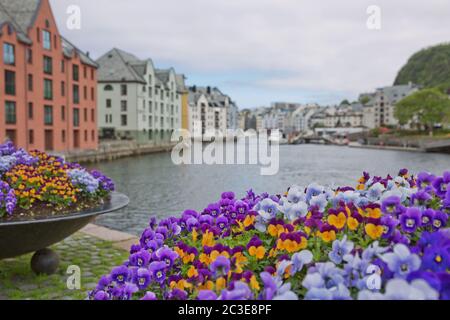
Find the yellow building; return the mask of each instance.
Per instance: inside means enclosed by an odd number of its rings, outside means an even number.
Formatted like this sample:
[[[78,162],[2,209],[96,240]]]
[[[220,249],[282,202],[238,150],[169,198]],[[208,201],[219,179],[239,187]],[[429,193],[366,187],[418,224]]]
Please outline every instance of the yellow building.
[[[177,74],[176,77],[178,90],[180,95],[181,95],[181,128],[187,130],[189,130],[189,107],[188,98],[189,94],[187,89],[185,85],[185,81],[186,77],[182,74]]]

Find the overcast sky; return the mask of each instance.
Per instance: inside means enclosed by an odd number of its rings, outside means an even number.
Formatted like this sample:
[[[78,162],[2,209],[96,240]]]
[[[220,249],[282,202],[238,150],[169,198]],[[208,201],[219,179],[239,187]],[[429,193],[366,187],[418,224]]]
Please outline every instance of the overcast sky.
[[[273,101],[333,103],[339,103],[343,98],[356,99],[359,93],[373,90],[378,87],[392,84],[398,71],[413,53],[422,48],[450,40],[450,5],[447,0],[369,0],[195,0],[50,0],[62,34],[96,58],[112,48],[117,47],[135,54],[141,58],[152,58],[157,67],[162,68],[173,66],[177,72],[186,74],[188,84],[218,86],[235,100],[241,108],[268,105]],[[68,16],[66,12],[69,5],[77,5],[81,10],[81,30],[69,30],[66,25]],[[377,5],[381,10],[381,30],[370,30],[367,26],[367,7]]]

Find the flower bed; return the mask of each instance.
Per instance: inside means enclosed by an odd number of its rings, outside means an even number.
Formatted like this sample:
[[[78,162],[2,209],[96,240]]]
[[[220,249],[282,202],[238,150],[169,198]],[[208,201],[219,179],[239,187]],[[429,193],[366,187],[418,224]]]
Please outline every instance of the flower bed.
[[[109,178],[97,171],[89,171],[74,163],[67,163],[61,158],[37,151],[27,152],[22,149],[15,148],[11,141],[0,145],[0,220],[12,220],[19,216],[33,216],[59,214],[77,211],[94,206],[109,196],[110,192],[114,190],[114,184]]]
[[[250,190],[245,198],[238,200],[232,192],[223,193],[219,201],[210,205],[200,213],[188,209],[178,218],[173,217],[157,222],[153,218],[140,239],[140,244],[132,246],[128,260],[101,278],[97,286],[89,295],[89,299],[209,299],[235,300],[245,299],[450,299],[450,232],[447,228],[450,205],[450,171],[439,177],[425,172],[413,177],[404,169],[395,177],[371,177],[365,172],[356,188],[346,187],[332,189],[314,184],[305,187],[293,186],[283,195],[255,194]]]

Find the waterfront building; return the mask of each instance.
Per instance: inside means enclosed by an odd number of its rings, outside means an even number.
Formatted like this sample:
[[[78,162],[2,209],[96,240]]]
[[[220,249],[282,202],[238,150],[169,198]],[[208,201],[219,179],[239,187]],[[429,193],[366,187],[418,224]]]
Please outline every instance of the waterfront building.
[[[374,94],[370,104],[370,110],[366,109],[368,113],[365,121],[369,128],[373,127],[374,128],[386,126],[398,126],[398,121],[394,115],[395,107],[396,103],[411,94],[419,90],[419,86],[410,83],[406,85],[401,85],[378,88]]]
[[[354,103],[350,105],[342,105],[334,107],[328,108],[326,112],[325,123],[325,127],[362,127],[363,111],[363,105],[359,103]]]
[[[0,0],[0,142],[9,139],[18,146],[29,150],[34,149],[53,151],[66,151],[74,149],[96,149],[98,144],[97,125],[97,65],[89,56],[60,35],[50,4],[48,0]]]
[[[106,53],[97,60],[99,66],[98,87],[98,113],[100,137],[104,139],[122,139],[135,140],[138,144],[161,145],[169,144],[174,130],[181,128],[182,122],[183,101],[187,102],[187,91],[184,85],[184,76],[177,74],[173,68],[163,70],[155,68],[152,59],[142,60],[130,53],[114,48]]]
[[[238,109],[234,101],[227,95],[223,93],[216,87],[203,87],[193,86],[189,88],[189,131],[193,131],[195,122],[201,122],[202,134],[212,130],[219,130],[224,133],[225,133],[227,129],[232,129],[234,130],[238,128]]]
[[[295,133],[306,133],[311,131],[310,122],[311,117],[315,114],[317,110],[319,110],[320,106],[316,104],[311,104],[309,105],[303,105],[298,108],[291,114],[290,119],[290,123],[291,131]]]

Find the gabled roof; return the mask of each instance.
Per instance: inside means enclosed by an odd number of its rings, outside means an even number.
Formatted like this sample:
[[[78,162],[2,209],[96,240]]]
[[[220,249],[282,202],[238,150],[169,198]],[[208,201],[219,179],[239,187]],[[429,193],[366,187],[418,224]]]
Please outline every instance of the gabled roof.
[[[41,2],[41,0],[0,0],[0,27],[7,23],[11,25],[17,33],[20,40],[26,43],[31,43],[31,39],[28,38],[28,28],[32,26],[34,22],[36,16]]]
[[[143,76],[145,71],[142,67],[143,64],[147,64],[147,61],[141,60],[132,54],[116,48],[114,48],[106,53],[97,60],[97,64],[99,65],[98,78],[98,82],[136,82],[145,84],[146,82]]]
[[[184,74],[176,74],[175,77],[177,89],[178,92],[182,92],[183,93],[187,92],[187,89],[185,84],[185,80],[186,78]]]
[[[28,29],[33,26],[41,4],[42,0],[0,0],[0,28],[5,24],[9,24],[15,31],[19,40],[27,44],[32,44],[33,42],[28,36]],[[82,62],[93,67],[97,67],[97,64],[87,55],[66,39],[61,36],[61,43],[63,48],[63,52],[66,57],[72,58],[75,53],[79,55]]]

